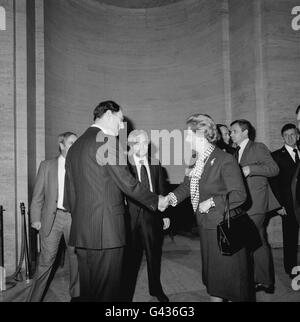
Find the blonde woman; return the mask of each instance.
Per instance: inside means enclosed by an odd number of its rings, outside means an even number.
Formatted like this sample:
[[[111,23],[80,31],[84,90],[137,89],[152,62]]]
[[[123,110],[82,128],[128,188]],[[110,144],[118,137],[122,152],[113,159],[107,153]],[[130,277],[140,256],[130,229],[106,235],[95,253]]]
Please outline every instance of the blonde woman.
[[[175,206],[188,197],[191,197],[192,206],[196,215],[199,228],[201,246],[202,266],[202,279],[213,302],[220,302],[224,300],[233,301],[246,301],[250,300],[249,276],[248,270],[246,250],[243,249],[231,256],[225,256],[220,253],[217,242],[217,225],[223,218],[226,194],[229,194],[230,209],[233,209],[243,204],[246,199],[246,193],[240,169],[236,161],[233,156],[220,150],[215,144],[217,137],[217,130],[216,125],[210,116],[203,114],[196,114],[188,118],[187,123],[187,135],[186,140],[197,154],[197,159],[194,166],[186,176],[183,183],[174,191],[168,195],[168,201],[170,205]]]

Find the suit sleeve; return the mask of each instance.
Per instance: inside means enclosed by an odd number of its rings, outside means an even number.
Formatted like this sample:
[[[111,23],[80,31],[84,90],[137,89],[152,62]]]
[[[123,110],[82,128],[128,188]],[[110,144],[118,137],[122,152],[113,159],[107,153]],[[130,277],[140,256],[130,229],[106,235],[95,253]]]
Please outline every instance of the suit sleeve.
[[[122,149],[119,145],[119,141],[114,139],[108,139],[107,144],[106,152],[108,155],[108,163],[106,163],[107,169],[112,178],[115,183],[123,193],[135,200],[139,202],[150,210],[152,211],[156,211],[158,207],[158,196],[147,189],[135,178],[133,176],[128,168],[126,159],[124,153]],[[101,149],[96,152],[96,158],[99,165],[103,165],[103,157],[102,152],[105,150]]]
[[[164,196],[167,195],[168,191],[169,191],[168,186],[167,178],[164,170],[162,166],[159,163],[158,168],[158,184],[159,194]]]
[[[268,180],[273,193],[275,197],[280,204],[280,205],[284,204],[282,203],[283,201],[280,186],[280,173],[276,176],[272,177]],[[276,163],[279,165],[279,159],[276,153],[273,153],[271,154]]]
[[[41,220],[41,216],[42,208],[44,203],[45,195],[45,169],[46,165],[44,161],[40,164],[39,168],[34,187],[33,195],[30,208],[31,220],[32,224],[34,222],[40,222]]]
[[[67,157],[65,165],[65,180],[64,193],[64,197],[63,204],[65,209],[72,213],[72,209],[73,209],[75,204],[76,198],[75,188],[71,171],[71,168],[70,163],[68,157]]]
[[[185,176],[184,180],[173,192],[177,199],[177,205],[186,199],[186,198],[190,197],[190,180],[189,176]]]
[[[242,205],[246,201],[247,195],[244,184],[243,179],[240,168],[237,162],[234,157],[228,154],[224,160],[222,165],[221,174],[224,183],[226,187],[226,190],[229,195],[229,199],[230,209],[234,209]],[[224,196],[218,196],[213,198],[216,205],[220,202],[223,204],[224,202]]]
[[[257,159],[257,160],[256,164],[250,165],[249,164],[250,170],[250,176],[258,176],[273,177],[279,174],[279,168],[277,164],[272,157],[268,149],[264,144],[260,143],[259,142],[256,146],[256,151],[255,151]]]

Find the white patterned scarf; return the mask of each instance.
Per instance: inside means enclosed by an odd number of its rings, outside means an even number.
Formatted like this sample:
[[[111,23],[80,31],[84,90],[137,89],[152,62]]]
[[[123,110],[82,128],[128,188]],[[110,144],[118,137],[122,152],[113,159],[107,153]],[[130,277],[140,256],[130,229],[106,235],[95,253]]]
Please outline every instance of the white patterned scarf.
[[[194,167],[190,173],[189,176],[191,178],[190,183],[190,188],[191,200],[194,212],[196,213],[197,209],[199,205],[199,201],[200,197],[199,192],[199,181],[201,178],[204,168],[204,167],[212,152],[214,151],[215,147],[214,145],[210,145],[207,149],[198,159]]]

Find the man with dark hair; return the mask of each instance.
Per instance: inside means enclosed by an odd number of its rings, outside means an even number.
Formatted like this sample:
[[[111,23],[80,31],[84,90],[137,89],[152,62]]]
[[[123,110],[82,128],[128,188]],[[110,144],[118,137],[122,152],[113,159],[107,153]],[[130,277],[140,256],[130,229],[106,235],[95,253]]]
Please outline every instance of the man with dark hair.
[[[253,127],[249,121],[245,120],[236,120],[231,125],[231,137],[233,141],[237,146],[237,151],[236,156],[245,178],[245,182],[248,193],[248,197],[246,202],[243,207],[255,224],[261,237],[262,246],[253,252],[254,270],[254,276],[257,290],[264,290],[268,292],[273,291],[274,283],[272,257],[270,249],[267,243],[264,224],[265,220],[265,215],[269,209],[268,208],[269,201],[268,178],[275,176],[279,173],[279,169],[276,163],[273,159],[267,147],[262,143],[253,142],[249,136],[250,132],[253,137]]]
[[[153,212],[161,208],[161,203],[163,199],[143,186],[129,171],[125,157],[118,140],[119,131],[123,128],[123,113],[119,105],[111,100],[99,103],[94,112],[95,122],[76,142],[69,151],[66,163],[66,176],[65,205],[72,215],[72,222],[70,238],[70,245],[76,247],[79,265],[81,298],[84,301],[96,301],[113,302],[122,300],[121,280],[125,242],[125,224],[124,217],[125,211],[124,194],[136,200]]]
[[[272,155],[278,165],[280,170],[279,175],[270,179],[270,183],[275,196],[282,208],[278,212],[282,217],[283,247],[284,245],[284,267],[287,274],[292,277],[292,271],[293,267],[297,266],[297,256],[298,242],[299,226],[294,213],[291,185],[292,179],[300,160],[300,153],[297,147],[297,142],[299,137],[297,129],[294,124],[289,123],[283,126],[281,132],[284,142],[284,146],[280,149],[273,152]]]
[[[233,155],[235,152],[235,148],[232,147],[232,141],[230,136],[230,132],[227,126],[223,124],[217,124],[218,138],[216,145],[218,147],[225,152],[229,153]]]
[[[47,283],[54,264],[61,238],[63,235],[66,243],[68,245],[71,223],[71,215],[63,206],[64,193],[65,163],[66,156],[70,147],[77,140],[77,135],[71,132],[66,132],[59,135],[58,141],[60,154],[57,158],[43,161],[40,165],[35,184],[30,208],[31,216],[31,226],[40,232],[41,244],[41,251],[37,268],[27,301],[34,302],[42,301],[46,288]],[[69,256],[70,272],[70,286],[69,290],[73,301],[80,296],[79,287],[78,263],[74,247],[67,246],[67,252]]]
[[[97,107],[95,108],[93,113],[94,117],[94,121],[101,118],[106,112],[110,110],[110,111],[114,113],[118,113],[120,110],[120,106],[114,102],[112,101],[105,101],[107,102],[103,102],[99,103]]]

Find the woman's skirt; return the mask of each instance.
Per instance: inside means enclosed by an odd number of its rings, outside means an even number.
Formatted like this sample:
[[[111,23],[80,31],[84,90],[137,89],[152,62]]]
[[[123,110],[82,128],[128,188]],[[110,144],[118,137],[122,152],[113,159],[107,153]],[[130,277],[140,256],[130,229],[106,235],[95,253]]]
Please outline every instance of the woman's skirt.
[[[207,289],[208,294],[212,296],[218,297],[232,301],[250,301],[253,297],[253,293],[252,289],[253,285],[251,282],[249,266],[249,260],[247,254],[246,249],[243,249],[231,256],[225,256],[221,254],[217,242],[217,233],[216,229],[209,229],[199,226],[199,230],[201,246],[202,268],[202,280]]]

